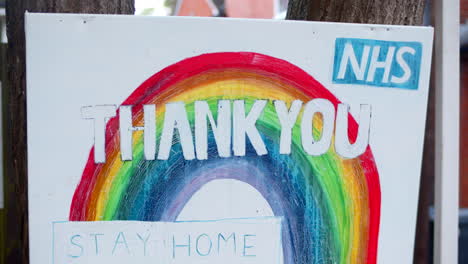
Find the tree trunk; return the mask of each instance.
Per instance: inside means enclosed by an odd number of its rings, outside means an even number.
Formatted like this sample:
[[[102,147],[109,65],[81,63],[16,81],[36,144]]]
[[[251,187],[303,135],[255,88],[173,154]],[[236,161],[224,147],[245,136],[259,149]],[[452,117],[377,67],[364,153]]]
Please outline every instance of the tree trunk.
[[[6,239],[7,243],[5,263],[29,263],[27,189],[27,149],[26,116],[26,79],[24,16],[25,11],[34,12],[68,13],[127,14],[134,14],[134,0],[12,0],[7,2],[6,10],[8,43],[7,58],[7,84],[3,92],[4,143],[5,163],[5,179]]]
[[[376,24],[411,25],[418,25],[422,24],[423,18],[425,0],[290,0],[287,15],[287,19],[296,20],[324,21],[335,22],[363,23]]]
[[[425,4],[426,0],[289,0],[287,15],[287,19],[294,20],[302,20],[377,24],[408,25],[421,25],[423,21],[423,17]],[[429,229],[429,207],[433,201],[434,189],[433,191],[434,177],[434,161],[435,157],[434,148],[434,139],[435,121],[433,89],[430,89],[428,110],[427,115],[422,168],[417,221],[413,263],[422,264],[429,263],[429,248],[430,244]]]

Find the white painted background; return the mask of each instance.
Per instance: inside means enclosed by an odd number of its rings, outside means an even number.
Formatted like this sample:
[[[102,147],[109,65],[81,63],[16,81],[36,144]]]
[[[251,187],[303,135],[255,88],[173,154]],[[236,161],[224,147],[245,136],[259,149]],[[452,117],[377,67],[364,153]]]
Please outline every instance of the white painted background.
[[[93,141],[92,121],[81,119],[80,108],[85,105],[120,104],[140,84],[150,76],[167,66],[188,57],[210,52],[229,51],[254,51],[287,60],[311,74],[341,100],[351,105],[353,115],[361,103],[372,103],[373,115],[370,142],[379,171],[382,190],[382,205],[378,257],[378,263],[411,263],[412,259],[422,149],[430,65],[432,31],[428,28],[281,21],[232,19],[222,20],[192,18],[68,15],[48,15],[28,14],[26,23],[27,41],[28,143],[30,235],[31,264],[51,263],[51,230],[53,221],[67,220],[71,199],[76,186],[79,181]],[[331,83],[335,37],[347,37],[401,41],[421,41],[423,45],[421,77],[418,91],[379,88],[360,85],[335,85]],[[198,207],[195,196],[184,212],[184,218],[201,217],[190,212],[190,204]],[[211,201],[215,203],[226,203],[224,199]]]

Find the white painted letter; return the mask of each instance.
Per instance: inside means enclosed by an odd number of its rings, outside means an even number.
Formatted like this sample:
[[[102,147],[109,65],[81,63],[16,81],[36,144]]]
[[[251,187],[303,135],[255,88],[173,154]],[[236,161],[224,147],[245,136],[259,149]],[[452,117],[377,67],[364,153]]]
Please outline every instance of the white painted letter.
[[[119,108],[119,117],[120,139],[120,144],[121,156],[122,160],[132,160],[133,156],[132,141],[132,135],[134,131],[144,130],[144,152],[146,160],[154,160],[155,156],[156,140],[156,134],[155,105],[143,105],[144,113],[144,127],[134,127],[132,123],[132,105],[124,105]]]
[[[370,50],[370,46],[365,45],[363,49],[361,60],[360,64],[358,65],[357,59],[353,48],[351,43],[346,43],[344,48],[343,53],[340,64],[340,67],[337,79],[344,79],[347,68],[348,62],[351,62],[351,67],[355,75],[357,80],[364,80],[364,77],[368,59]]]
[[[239,156],[245,156],[246,148],[246,136],[249,137],[251,143],[256,151],[258,155],[263,155],[267,154],[267,150],[263,141],[255,125],[256,121],[260,116],[267,102],[266,100],[256,100],[246,118],[245,113],[245,105],[244,100],[234,100],[233,121],[233,143],[234,155]]]
[[[289,112],[285,103],[286,102],[277,99],[274,103],[277,114],[279,120],[281,125],[280,148],[280,154],[290,154],[291,152],[292,128],[296,122],[297,118],[302,106],[302,101],[298,100],[293,101],[289,110]]]
[[[350,144],[348,136],[348,118],[349,106],[345,104],[339,104],[338,106],[336,122],[335,139],[335,151],[341,156],[345,158],[355,158],[364,153],[368,145],[369,141],[370,128],[371,116],[371,106],[366,104],[362,104],[360,108],[358,134],[356,140],[354,144]]]
[[[399,77],[393,76],[391,78],[391,82],[399,84],[404,83],[411,77],[411,70],[407,63],[403,58],[403,54],[408,53],[409,53],[413,55],[417,52],[412,48],[410,47],[402,47],[397,51],[396,58],[397,63],[398,63],[404,72],[403,76]]]
[[[215,123],[213,116],[206,101],[196,101],[194,110],[195,112],[195,140],[197,159],[204,160],[208,158],[207,148],[208,150],[208,133],[207,118],[208,118],[215,140],[217,147],[218,153],[220,157],[230,157],[231,135],[231,108],[229,100],[220,100],[218,103],[217,123]]]
[[[191,160],[195,158],[193,139],[192,134],[185,107],[185,105],[183,102],[167,103],[164,122],[159,149],[158,156],[158,160],[167,160],[172,146],[172,142],[175,128],[177,129],[179,134],[180,142],[182,149],[183,155],[186,160]]]
[[[335,109],[333,105],[329,100],[323,99],[313,99],[306,104],[302,118],[301,127],[301,134],[302,144],[304,149],[309,155],[318,156],[323,154],[327,152],[330,146],[331,142],[334,125],[334,121]],[[322,127],[321,136],[319,140],[315,141],[313,134],[313,118],[316,113],[322,113]]]
[[[156,144],[156,105],[152,104],[153,105],[144,105],[144,154],[146,160],[155,160]]]
[[[382,78],[382,82],[384,83],[388,83],[390,71],[391,70],[392,62],[395,50],[393,46],[388,48],[387,55],[385,61],[377,61],[379,56],[380,50],[380,46],[375,46],[373,49],[371,60],[367,77],[367,82],[373,82],[376,69],[379,68],[384,68],[384,74]]]
[[[94,106],[81,107],[82,119],[90,119],[94,121],[94,157],[95,163],[104,163],[106,159],[105,152],[105,140],[106,122],[108,118],[115,116],[117,107],[114,105],[98,105]]]

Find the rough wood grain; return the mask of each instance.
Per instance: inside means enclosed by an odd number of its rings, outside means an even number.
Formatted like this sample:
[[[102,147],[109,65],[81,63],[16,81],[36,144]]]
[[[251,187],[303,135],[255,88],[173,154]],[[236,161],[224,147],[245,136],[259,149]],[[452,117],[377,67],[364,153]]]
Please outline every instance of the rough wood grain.
[[[6,241],[8,241],[6,251],[6,263],[24,264],[29,263],[27,196],[27,137],[26,128],[25,52],[24,11],[34,12],[89,13],[102,14],[106,13],[113,14],[134,14],[134,0],[15,0],[7,2],[6,10],[8,43],[7,60],[7,89],[3,90],[4,139],[6,198]]]
[[[425,0],[290,0],[288,6],[287,19],[300,20],[342,22],[378,24],[421,25],[423,17]]]

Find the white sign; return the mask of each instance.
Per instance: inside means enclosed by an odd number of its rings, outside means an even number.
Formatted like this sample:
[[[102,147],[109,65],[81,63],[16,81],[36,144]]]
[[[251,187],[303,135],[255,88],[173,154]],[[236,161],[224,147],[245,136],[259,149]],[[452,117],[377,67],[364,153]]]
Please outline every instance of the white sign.
[[[148,263],[171,263],[175,264],[195,262],[212,263],[282,263],[281,254],[281,218],[264,218],[262,219],[245,219],[212,221],[176,222],[143,222],[139,221],[83,222],[60,222],[54,223],[54,259],[54,263],[94,264],[103,263],[124,263],[135,262],[144,264]]]
[[[432,45],[432,28],[286,21],[194,18],[45,14],[26,14],[27,58],[29,206],[31,263],[154,263],[308,263],[411,263],[413,250]],[[207,254],[210,240],[215,251],[219,232],[236,232],[236,256]],[[183,237],[190,233],[190,256],[171,258],[171,235]],[[141,255],[145,248],[144,230],[149,230],[155,239],[166,243],[152,245],[154,255]],[[249,258],[251,236],[255,230],[256,257]],[[102,242],[102,251],[96,256],[96,241]],[[197,238],[205,243],[197,254]],[[187,248],[177,247],[176,253],[188,252]]]

